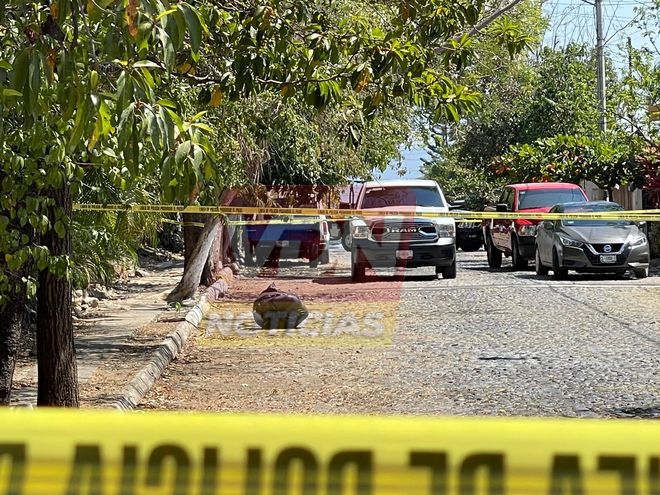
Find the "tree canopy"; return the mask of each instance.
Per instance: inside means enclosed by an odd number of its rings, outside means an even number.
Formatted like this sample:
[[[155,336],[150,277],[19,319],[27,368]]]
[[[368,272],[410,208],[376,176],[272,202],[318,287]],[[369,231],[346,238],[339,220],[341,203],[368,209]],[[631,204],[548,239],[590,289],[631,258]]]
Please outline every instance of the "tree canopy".
[[[362,173],[389,160],[410,128],[410,108],[424,108],[436,119],[454,120],[478,107],[479,96],[454,74],[471,57],[471,38],[484,32],[499,39],[513,54],[527,42],[513,23],[494,22],[520,0],[501,4],[475,0],[403,0],[399,2],[358,0],[233,2],[145,0],[59,0],[30,3],[6,0],[0,5],[0,202],[0,311],[19,312],[22,306],[9,304],[38,291],[39,311],[40,366],[50,358],[44,377],[61,374],[45,385],[39,403],[77,404],[73,386],[48,394],[54,383],[75,383],[70,310],[70,281],[77,268],[80,279],[88,275],[72,264],[70,234],[108,254],[123,244],[105,242],[133,236],[137,224],[122,214],[72,215],[72,201],[120,202],[159,201],[217,203],[224,189],[234,184],[261,179],[274,183],[285,180],[336,182],[347,174]]]

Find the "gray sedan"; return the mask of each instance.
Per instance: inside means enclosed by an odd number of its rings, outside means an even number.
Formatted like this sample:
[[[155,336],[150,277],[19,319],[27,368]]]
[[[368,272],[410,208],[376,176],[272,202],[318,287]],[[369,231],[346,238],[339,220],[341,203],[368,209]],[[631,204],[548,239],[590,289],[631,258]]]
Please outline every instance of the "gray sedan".
[[[624,220],[588,219],[578,220],[544,221],[539,225],[536,238],[536,274],[546,276],[551,268],[555,277],[562,278],[566,276],[569,270],[580,272],[606,272],[622,274],[631,269],[637,278],[648,277],[650,256],[647,238],[635,222]],[[602,201],[580,203],[566,203],[557,205],[549,211],[559,213],[624,211],[617,203]]]

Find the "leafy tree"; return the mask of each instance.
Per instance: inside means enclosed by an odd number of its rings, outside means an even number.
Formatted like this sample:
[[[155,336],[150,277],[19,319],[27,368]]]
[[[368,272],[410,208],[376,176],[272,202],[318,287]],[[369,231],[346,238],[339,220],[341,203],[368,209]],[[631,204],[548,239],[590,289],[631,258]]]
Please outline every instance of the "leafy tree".
[[[443,159],[438,146],[433,145],[429,147],[430,159],[425,159],[422,168],[424,176],[436,180],[441,186],[448,201],[465,200],[465,209],[476,211],[483,210],[486,205],[491,204],[497,199],[497,189],[504,185],[502,179],[494,176],[487,171],[479,168],[471,168]],[[434,138],[437,143],[441,138],[436,134]]]
[[[443,156],[447,159],[471,168],[486,168],[492,159],[507,152],[509,146],[523,144],[560,134],[594,136],[598,134],[598,108],[596,90],[596,64],[593,50],[583,45],[570,44],[560,49],[543,48],[537,53],[520,56],[500,70],[492,70],[491,74],[477,81],[476,86],[484,92],[484,101],[479,111],[449,126],[448,134],[450,139],[443,149]],[[616,114],[622,87],[610,63],[608,67],[608,100],[612,102],[608,109],[608,120],[613,131],[618,129]],[[497,68],[502,59],[500,55],[488,60],[488,67]]]
[[[638,142],[615,136],[608,135],[591,138],[583,136],[571,136],[559,135],[549,138],[538,140],[531,144],[512,146],[508,153],[495,160],[492,165],[496,174],[507,177],[508,181],[517,182],[559,181],[578,183],[584,180],[590,180],[603,189],[609,191],[610,198],[613,187],[631,185],[639,188],[643,185],[645,171],[637,157],[641,149]]]
[[[209,1],[171,3],[159,0],[92,0],[84,5],[78,0],[56,0],[51,3],[29,3],[5,0],[0,7],[0,179],[2,210],[0,217],[0,320],[0,400],[7,403],[11,386],[16,325],[22,302],[36,290],[38,301],[37,331],[39,371],[38,405],[78,405],[78,391],[71,316],[71,256],[72,202],[82,194],[86,172],[94,168],[116,176],[121,191],[129,191],[146,178],[156,178],[163,200],[216,203],[235,174],[224,175],[231,156],[217,157],[204,111],[189,115],[180,96],[197,90],[210,107],[218,107],[226,100],[238,102],[264,93],[278,94],[283,100],[297,99],[319,110],[357,100],[367,121],[400,98],[431,111],[436,118],[454,118],[477,107],[477,96],[436,65],[439,58],[456,65],[456,43],[464,44],[520,0],[485,14],[483,1],[453,0],[412,0],[399,3],[346,1],[310,3],[299,0],[217,4]],[[200,236],[194,257],[205,260],[219,220],[211,217]],[[517,48],[515,30],[503,33],[514,52]],[[199,274],[187,269],[189,279],[199,281]]]

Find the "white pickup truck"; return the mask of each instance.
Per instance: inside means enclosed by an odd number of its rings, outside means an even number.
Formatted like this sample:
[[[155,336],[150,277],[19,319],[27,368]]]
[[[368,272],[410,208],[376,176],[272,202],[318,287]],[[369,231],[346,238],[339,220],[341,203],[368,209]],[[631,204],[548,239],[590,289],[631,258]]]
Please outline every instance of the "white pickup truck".
[[[454,219],[443,216],[433,217],[433,213],[445,213],[449,211],[448,205],[438,184],[432,180],[394,180],[366,182],[361,189],[355,205],[356,210],[380,210],[425,213],[421,217],[400,216],[365,216],[351,219],[350,226],[351,238],[351,276],[353,281],[362,282],[366,280],[366,267],[415,267],[434,266],[436,273],[444,278],[452,279],[456,277],[456,243]]]

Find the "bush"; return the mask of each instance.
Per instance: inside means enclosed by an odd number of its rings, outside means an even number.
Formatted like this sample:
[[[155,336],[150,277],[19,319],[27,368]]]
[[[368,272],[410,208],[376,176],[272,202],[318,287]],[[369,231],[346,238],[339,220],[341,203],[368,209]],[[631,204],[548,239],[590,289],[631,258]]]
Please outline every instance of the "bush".
[[[465,200],[467,210],[482,211],[486,205],[491,204],[497,200],[499,187],[503,185],[502,181],[492,180],[483,170],[467,168],[457,164],[446,161],[428,162],[423,168],[425,177],[436,180],[442,188],[446,199],[450,202],[457,200]]]

